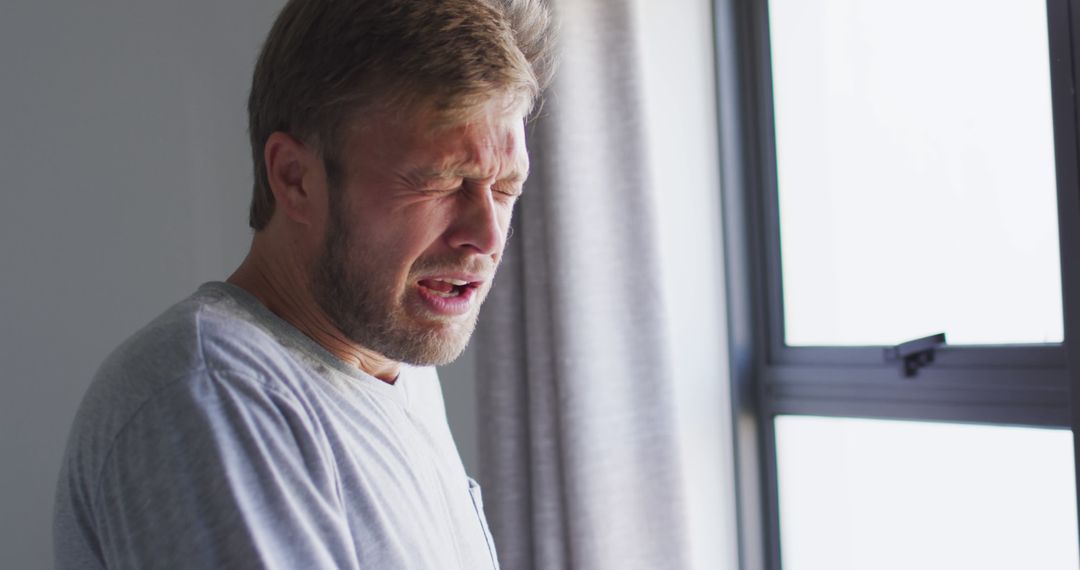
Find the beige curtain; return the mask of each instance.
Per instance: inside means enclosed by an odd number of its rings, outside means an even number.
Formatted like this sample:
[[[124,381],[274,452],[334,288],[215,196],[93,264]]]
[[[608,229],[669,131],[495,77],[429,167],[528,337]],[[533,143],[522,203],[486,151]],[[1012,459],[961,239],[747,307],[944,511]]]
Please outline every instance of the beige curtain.
[[[562,23],[560,72],[529,135],[532,173],[518,209],[507,254],[477,331],[481,482],[484,486],[486,510],[504,569],[674,569],[686,567],[686,557],[670,361],[664,346],[665,314],[660,292],[655,213],[651,209],[640,92],[631,3],[599,0],[563,0],[554,6]]]

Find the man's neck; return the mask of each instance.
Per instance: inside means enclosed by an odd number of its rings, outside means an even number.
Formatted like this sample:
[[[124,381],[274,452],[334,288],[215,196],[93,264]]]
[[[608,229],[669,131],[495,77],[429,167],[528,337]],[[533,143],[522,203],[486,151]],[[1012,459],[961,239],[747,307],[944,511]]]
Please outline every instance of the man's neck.
[[[272,312],[292,325],[339,359],[382,381],[393,384],[396,380],[400,371],[400,364],[351,341],[331,321],[315,301],[307,281],[302,278],[303,273],[300,267],[290,268],[270,263],[259,251],[257,242],[244,261],[226,281],[247,291],[254,296]]]

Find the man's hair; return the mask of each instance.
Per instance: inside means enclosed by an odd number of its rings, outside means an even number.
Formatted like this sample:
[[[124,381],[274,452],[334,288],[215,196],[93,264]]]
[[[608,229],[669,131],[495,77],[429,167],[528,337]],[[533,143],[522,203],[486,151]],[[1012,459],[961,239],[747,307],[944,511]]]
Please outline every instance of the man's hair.
[[[351,119],[366,110],[393,109],[404,112],[423,108],[432,110],[448,121],[464,119],[495,97],[509,96],[530,111],[549,82],[554,69],[554,34],[551,14],[543,0],[290,0],[278,17],[264,45],[256,65],[248,105],[250,139],[254,164],[254,190],[248,224],[257,231],[265,228],[274,211],[274,198],[270,188],[264,160],[264,146],[272,132],[283,131],[318,148],[333,187],[342,171],[339,163],[345,128]]]

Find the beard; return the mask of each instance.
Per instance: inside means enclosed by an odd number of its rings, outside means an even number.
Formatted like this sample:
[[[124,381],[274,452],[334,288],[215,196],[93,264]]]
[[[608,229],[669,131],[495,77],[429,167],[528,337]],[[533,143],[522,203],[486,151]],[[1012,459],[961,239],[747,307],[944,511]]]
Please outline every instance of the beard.
[[[418,275],[460,271],[489,275],[494,273],[489,261],[484,264],[459,258],[418,259],[411,268],[405,290],[398,293],[394,273],[386,269],[396,267],[396,259],[380,259],[377,247],[363,247],[355,243],[347,225],[343,222],[340,204],[332,204],[323,251],[316,263],[312,279],[312,289],[316,302],[333,323],[351,341],[395,361],[419,366],[442,365],[454,361],[465,349],[476,325],[480,307],[490,287],[490,280],[478,293],[469,314],[450,318],[419,319],[409,315],[407,294]],[[363,251],[363,257],[355,259],[349,255],[353,251]]]

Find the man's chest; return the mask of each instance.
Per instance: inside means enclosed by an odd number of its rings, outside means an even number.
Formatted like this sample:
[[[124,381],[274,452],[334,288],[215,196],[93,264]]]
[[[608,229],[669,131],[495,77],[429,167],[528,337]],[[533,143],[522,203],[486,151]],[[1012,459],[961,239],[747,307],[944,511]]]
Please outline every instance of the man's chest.
[[[342,500],[356,545],[361,567],[412,568],[454,568],[471,569],[495,567],[494,555],[482,508],[477,499],[478,490],[473,492],[448,434],[433,433],[430,427],[419,422],[402,409],[392,407],[340,408],[324,424],[334,459]]]

